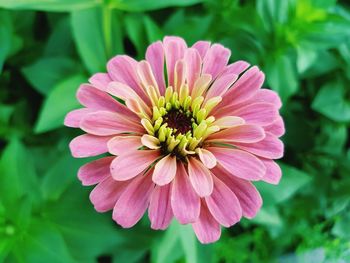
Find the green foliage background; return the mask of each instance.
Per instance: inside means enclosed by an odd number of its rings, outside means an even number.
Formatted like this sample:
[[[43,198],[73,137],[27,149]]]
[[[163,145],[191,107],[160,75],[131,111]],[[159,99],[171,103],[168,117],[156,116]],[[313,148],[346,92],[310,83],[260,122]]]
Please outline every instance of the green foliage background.
[[[350,262],[350,152],[349,148],[350,98],[350,6],[348,1],[324,0],[127,0],[0,0],[0,144],[1,148],[0,171],[0,262],[68,263],[73,262],[155,262],[159,263],[184,262],[193,263],[210,262]],[[224,232],[219,242],[206,246],[200,245],[189,228],[175,223],[165,232],[150,230],[147,217],[131,230],[123,230],[114,224],[109,213],[97,214],[88,200],[89,189],[81,186],[76,178],[77,168],[87,160],[72,159],[66,146],[78,132],[62,126],[64,115],[78,106],[75,95],[78,85],[86,81],[91,74],[105,70],[106,61],[114,55],[126,53],[139,59],[143,58],[147,45],[165,35],[180,35],[190,44],[201,39],[222,43],[232,50],[232,60],[244,59],[262,68],[266,74],[265,86],[277,91],[283,99],[282,114],[285,120],[287,132],[283,139],[286,146],[285,157],[280,161],[283,171],[283,178],[279,186],[256,183],[264,199],[263,209],[254,220],[245,220]]]

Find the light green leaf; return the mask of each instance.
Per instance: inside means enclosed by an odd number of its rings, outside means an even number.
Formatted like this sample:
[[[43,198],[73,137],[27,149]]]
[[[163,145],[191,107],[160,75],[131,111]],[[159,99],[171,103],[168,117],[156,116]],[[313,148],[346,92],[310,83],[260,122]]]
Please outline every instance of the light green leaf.
[[[264,199],[264,203],[268,206],[285,201],[292,197],[295,194],[303,187],[311,181],[311,177],[306,173],[291,166],[284,164],[279,163],[282,170],[282,177],[279,185],[273,185],[261,182],[257,182],[256,185]]]
[[[45,95],[48,95],[55,86],[57,84],[66,78],[66,77],[75,73],[79,70],[79,66],[75,62],[69,58],[65,57],[45,57],[40,59],[31,65],[24,67],[22,70],[24,74],[27,79],[36,90]]]
[[[196,4],[203,2],[203,0],[164,0],[160,1],[148,0],[114,0],[109,3],[111,7],[126,11],[131,11],[136,12],[153,10],[165,8],[174,6],[178,7],[183,6],[188,6]]]
[[[350,102],[346,99],[345,90],[345,86],[339,79],[338,81],[330,82],[321,87],[321,88],[314,99],[312,103],[312,109],[324,115],[332,120],[339,122],[346,122],[350,121]]]
[[[162,240],[156,243],[152,247],[152,262],[159,263],[167,262],[168,263],[176,262],[183,254],[184,253],[182,243],[181,245],[179,234],[179,225],[177,222],[173,221],[173,222],[167,230],[162,239]]]
[[[198,261],[198,253],[197,244],[198,242],[194,232],[191,226],[192,225],[179,225],[180,238],[183,249],[185,255],[185,259],[187,263],[197,263]]]
[[[48,95],[43,105],[38,119],[35,128],[35,132],[38,133],[46,132],[62,126],[63,126],[64,116],[70,111],[80,106],[75,97],[76,92],[80,84],[86,82],[86,78],[82,75],[73,75],[58,83]]]
[[[70,11],[87,8],[95,6],[101,4],[102,0],[15,0],[17,1],[9,0],[0,0],[0,7],[11,9],[20,9],[44,11],[59,12],[63,12]]]
[[[113,56],[123,51],[121,27],[120,22],[119,13],[105,7],[103,8],[93,8],[72,12],[71,17],[71,24],[72,26],[74,39],[79,53],[86,67],[91,74],[101,71],[105,71],[107,61]]]
[[[279,57],[273,58],[268,59],[265,68],[267,76],[267,82],[270,87],[274,90],[278,92],[281,97],[282,101],[287,101],[288,98],[297,92],[298,88],[298,81],[296,71],[296,64],[294,60],[291,56],[284,55],[280,55]]]

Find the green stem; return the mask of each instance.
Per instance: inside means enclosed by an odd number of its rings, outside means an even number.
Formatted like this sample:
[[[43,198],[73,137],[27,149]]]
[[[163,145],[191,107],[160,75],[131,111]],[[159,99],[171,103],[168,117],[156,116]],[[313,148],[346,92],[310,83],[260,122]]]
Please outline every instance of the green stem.
[[[103,34],[105,45],[105,51],[108,59],[112,54],[112,45],[111,26],[111,11],[108,5],[103,5],[102,9],[102,13],[103,19],[102,17],[103,29]]]

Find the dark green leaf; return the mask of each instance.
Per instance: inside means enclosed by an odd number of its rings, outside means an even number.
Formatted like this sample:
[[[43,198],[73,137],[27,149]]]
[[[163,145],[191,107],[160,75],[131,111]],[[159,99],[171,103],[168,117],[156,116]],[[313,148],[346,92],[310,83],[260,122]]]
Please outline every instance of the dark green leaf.
[[[63,126],[64,116],[70,111],[80,106],[75,97],[76,92],[80,84],[86,82],[86,78],[82,75],[73,75],[63,80],[56,85],[48,95],[42,107],[39,118],[36,123],[35,132],[39,133],[46,132],[59,127]]]

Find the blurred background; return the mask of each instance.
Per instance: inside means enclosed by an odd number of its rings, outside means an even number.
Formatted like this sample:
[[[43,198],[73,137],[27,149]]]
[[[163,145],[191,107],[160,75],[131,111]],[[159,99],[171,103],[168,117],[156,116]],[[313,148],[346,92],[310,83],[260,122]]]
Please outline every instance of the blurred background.
[[[350,118],[350,4],[348,0],[157,0],[0,0],[0,255],[0,262],[43,263],[100,262],[128,263],[145,262],[165,263],[180,262],[192,263],[251,262],[350,262],[350,141],[348,137]],[[81,186],[76,176],[78,167],[89,160],[72,159],[67,144],[79,131],[63,127],[63,118],[67,112],[79,106],[75,98],[75,93],[80,83],[87,82],[88,77],[96,72],[104,72],[107,60],[117,54],[126,54],[142,60],[146,48],[151,42],[161,39],[165,35],[180,35],[190,44],[198,40],[208,40],[221,43],[232,50],[231,62],[242,59],[259,66],[266,74],[265,87],[278,91],[283,101],[282,114],[285,120],[287,132],[283,138],[286,148],[285,157],[279,162],[283,171],[283,178],[278,186],[256,183],[264,200],[263,208],[254,220],[245,220],[231,228],[224,230],[220,241],[211,245],[199,245],[190,228],[173,223],[167,231],[152,231],[146,217],[134,228],[127,230],[119,228],[111,219],[111,213],[100,214],[94,211],[88,199],[90,188]]]

